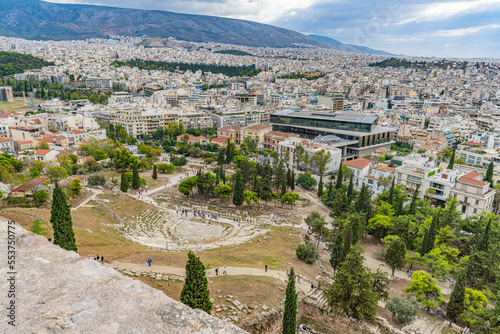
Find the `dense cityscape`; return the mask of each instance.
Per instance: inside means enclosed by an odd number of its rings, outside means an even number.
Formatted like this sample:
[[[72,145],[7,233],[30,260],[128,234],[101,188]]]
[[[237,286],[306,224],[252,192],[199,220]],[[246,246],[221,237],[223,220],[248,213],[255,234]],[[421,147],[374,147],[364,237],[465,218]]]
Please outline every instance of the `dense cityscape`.
[[[176,328],[181,333],[500,333],[500,249],[500,196],[500,61],[495,59],[455,59],[391,56],[351,52],[299,43],[294,47],[253,47],[212,42],[190,42],[169,38],[111,36],[106,39],[43,41],[0,36],[0,169],[1,217],[19,227],[17,234],[33,232],[42,238],[25,246],[27,255],[18,254],[17,270],[27,277],[62,272],[65,263],[75,271],[63,279],[73,282],[46,297],[38,283],[24,289],[25,296],[18,299],[17,333],[36,331],[52,333],[72,332],[126,333],[153,314],[180,312],[185,322],[176,323],[164,314],[163,326],[144,325],[144,333],[166,333]],[[58,302],[70,287],[108,285],[111,278],[130,289],[106,306],[104,301],[73,294],[70,301]],[[71,308],[70,313],[48,313],[28,319],[22,310],[46,302],[52,307]],[[145,295],[140,313],[124,309],[140,297],[127,295],[135,285]],[[113,307],[120,310],[124,322],[99,328],[95,322],[110,317]],[[50,251],[62,261],[55,267],[42,269]],[[181,310],[173,299],[201,312]],[[158,311],[157,305],[171,305],[168,311]],[[86,269],[90,273],[87,281],[80,277]]]

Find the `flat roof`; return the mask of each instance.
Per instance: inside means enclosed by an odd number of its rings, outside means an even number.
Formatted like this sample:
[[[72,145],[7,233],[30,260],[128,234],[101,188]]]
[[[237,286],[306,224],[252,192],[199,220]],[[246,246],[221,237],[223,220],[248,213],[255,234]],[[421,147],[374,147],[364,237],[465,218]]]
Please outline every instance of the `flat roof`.
[[[333,121],[346,122],[350,122],[368,124],[372,124],[378,120],[378,116],[374,116],[358,114],[337,113],[330,113],[314,111],[299,110],[285,109],[286,110],[279,111],[271,115],[288,116],[302,118],[329,120]]]
[[[291,124],[282,124],[272,123],[273,125],[295,127],[320,131],[330,133],[349,135],[361,137],[362,136],[366,136],[378,133],[389,132],[393,131],[394,133],[398,129],[388,127],[380,126],[376,126],[369,132],[365,132],[348,130],[344,130],[328,128],[315,127],[299,125]]]

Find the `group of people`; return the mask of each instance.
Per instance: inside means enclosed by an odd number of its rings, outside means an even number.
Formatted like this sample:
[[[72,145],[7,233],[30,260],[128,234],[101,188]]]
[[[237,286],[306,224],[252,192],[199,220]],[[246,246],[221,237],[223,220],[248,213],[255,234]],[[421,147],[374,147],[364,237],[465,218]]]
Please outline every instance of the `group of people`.
[[[226,275],[227,275],[226,265],[225,267],[224,265],[223,273],[221,274]],[[217,277],[219,274],[219,268],[215,268],[215,273]]]
[[[99,257],[101,256],[97,255],[95,255],[97,256],[93,258],[91,253],[90,255],[89,253],[89,260],[93,260],[92,259],[97,261],[98,262],[103,262],[104,260],[104,256]]]
[[[414,272],[412,272],[408,270],[407,269],[407,274],[409,278],[411,278],[413,273]]]
[[[207,218],[207,216],[212,219],[217,220],[220,218],[220,215],[214,214],[208,214],[205,212],[194,209],[193,212],[193,217],[195,218],[198,216],[203,219]],[[189,213],[189,210],[185,209],[182,209],[181,212],[181,216],[185,215],[187,217]],[[179,210],[176,210],[176,214],[179,214]]]

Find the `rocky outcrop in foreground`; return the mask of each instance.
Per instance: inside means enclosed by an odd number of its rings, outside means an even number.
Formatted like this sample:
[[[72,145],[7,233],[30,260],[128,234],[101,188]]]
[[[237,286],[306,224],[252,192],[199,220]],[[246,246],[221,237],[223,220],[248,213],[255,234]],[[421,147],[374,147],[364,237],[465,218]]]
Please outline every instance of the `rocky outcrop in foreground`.
[[[98,263],[75,253],[66,251],[48,242],[45,238],[34,234],[16,226],[16,249],[17,253],[16,266],[16,328],[10,327],[5,316],[0,323],[0,333],[131,333],[138,334],[157,333],[192,334],[196,333],[213,334],[248,333],[231,324],[215,318],[199,310],[194,310],[170,298],[163,293],[141,282],[122,275],[114,270],[102,266]],[[2,308],[7,304],[6,293],[10,286],[6,279],[8,270],[4,265],[7,261],[7,222],[3,219],[0,223],[0,248],[1,252],[0,281]]]

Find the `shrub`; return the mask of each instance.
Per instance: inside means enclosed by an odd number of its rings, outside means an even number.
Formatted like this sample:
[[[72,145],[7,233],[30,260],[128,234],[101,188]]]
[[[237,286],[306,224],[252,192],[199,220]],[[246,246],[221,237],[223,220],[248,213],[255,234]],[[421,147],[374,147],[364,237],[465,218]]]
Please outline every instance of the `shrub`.
[[[43,230],[41,225],[42,225],[41,221],[37,220],[36,219],[33,223],[33,224],[30,229],[30,231],[36,234],[40,235]]]
[[[104,174],[98,173],[99,174],[94,174],[89,176],[88,179],[88,184],[92,186],[101,186],[105,184],[106,182],[106,178]]]
[[[176,166],[183,166],[187,164],[187,158],[183,156],[179,157],[172,157],[171,163],[175,164],[173,165]]]
[[[310,172],[306,172],[301,174],[300,174],[298,178],[297,179],[297,183],[303,187],[304,189],[309,190],[313,187],[317,185],[317,182],[315,178],[313,177],[312,176]]]
[[[214,158],[208,157],[209,158],[205,158],[204,163],[205,164],[211,164],[214,160]]]
[[[420,305],[418,301],[414,295],[408,298],[396,296],[388,301],[385,308],[390,311],[397,322],[401,324],[407,324],[415,321],[417,314],[419,313]]]
[[[49,195],[48,192],[42,189],[38,190],[33,194],[34,201],[35,199],[35,204],[38,206],[42,204],[48,200],[49,199]]]
[[[305,263],[310,264],[314,263],[319,257],[319,253],[316,250],[315,246],[312,244],[300,244],[296,250],[296,254],[298,258],[304,261]]]

